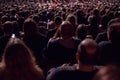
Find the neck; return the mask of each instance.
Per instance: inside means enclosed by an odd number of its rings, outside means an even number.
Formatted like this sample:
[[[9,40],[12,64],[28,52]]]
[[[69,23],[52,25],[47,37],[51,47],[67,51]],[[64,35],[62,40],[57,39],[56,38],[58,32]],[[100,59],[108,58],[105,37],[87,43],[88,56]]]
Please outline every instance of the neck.
[[[90,72],[95,70],[94,65],[85,65],[81,64],[79,65],[78,63],[77,69],[81,71],[88,72]]]

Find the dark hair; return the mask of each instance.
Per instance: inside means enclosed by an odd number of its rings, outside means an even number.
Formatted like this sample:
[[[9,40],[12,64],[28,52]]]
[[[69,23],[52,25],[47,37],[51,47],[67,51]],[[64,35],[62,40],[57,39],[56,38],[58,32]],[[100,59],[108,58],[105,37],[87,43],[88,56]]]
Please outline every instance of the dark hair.
[[[112,22],[114,23],[111,22],[108,27],[107,33],[108,31],[108,37],[111,41],[113,43],[118,43],[116,44],[120,43],[120,23],[118,22]]]
[[[12,34],[13,30],[13,26],[12,22],[8,21],[4,23],[3,26],[4,33]]]
[[[74,26],[77,24],[77,20],[75,15],[71,14],[69,14],[66,19],[67,21],[72,22],[70,23]]]
[[[80,39],[82,40],[85,39],[85,38],[87,34],[87,27],[89,26],[82,24],[78,25],[78,26],[76,30],[76,36]]]
[[[98,71],[98,72],[93,79],[94,80],[120,80],[120,69],[119,68],[120,66],[114,65],[108,65],[104,67]]]
[[[27,35],[31,35],[37,32],[37,26],[35,22],[31,19],[27,19],[26,21],[25,19],[23,30],[26,36]]]
[[[66,21],[62,22],[62,23],[60,27],[60,31],[61,35],[65,36],[69,36],[67,35],[72,36],[74,35],[74,27],[69,21]]]
[[[96,63],[97,59],[97,50],[98,46],[96,42],[92,39],[86,38],[88,39],[85,39],[80,43],[78,47],[78,51],[77,51],[79,55],[80,59],[79,57],[80,63],[81,63],[85,65],[92,65]],[[90,52],[89,54],[88,49],[91,50],[96,50],[94,52]]]
[[[5,74],[4,74],[5,76],[3,77],[10,78],[10,80],[20,80],[22,78],[24,80],[31,78],[35,77],[33,78],[36,80],[38,80],[37,78],[39,78],[39,80],[44,80],[41,78],[43,78],[43,74],[41,69],[37,66],[36,65],[35,59],[33,55],[32,54],[32,53],[29,48],[25,45],[23,41],[17,38],[11,38],[8,43],[5,49],[2,59],[2,67],[4,68]],[[7,69],[7,73],[6,71]],[[17,71],[17,75],[16,73]],[[29,78],[28,76],[29,74]]]
[[[2,24],[9,20],[8,16],[5,16],[5,15],[1,17],[1,20]]]
[[[39,23],[40,19],[39,16],[35,15],[34,14],[33,19],[36,23]]]
[[[94,9],[93,12],[94,15],[97,16],[99,15],[99,10],[98,9]]]
[[[60,16],[56,16],[58,17],[55,17],[54,22],[55,20],[55,24],[61,24],[62,22],[62,20]]]

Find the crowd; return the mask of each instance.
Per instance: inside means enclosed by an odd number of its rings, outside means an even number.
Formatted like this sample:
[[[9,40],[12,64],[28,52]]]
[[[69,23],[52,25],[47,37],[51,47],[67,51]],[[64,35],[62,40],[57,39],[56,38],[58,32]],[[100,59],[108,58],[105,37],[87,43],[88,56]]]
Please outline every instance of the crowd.
[[[74,80],[120,80],[120,76],[119,75],[120,71],[119,67],[120,63],[120,5],[117,1],[113,2],[115,1],[101,0],[103,1],[91,0],[66,2],[57,1],[59,2],[48,2],[44,3],[24,1],[23,2],[19,1],[11,1],[7,3],[0,3],[0,63],[0,80],[67,80],[65,79]]]

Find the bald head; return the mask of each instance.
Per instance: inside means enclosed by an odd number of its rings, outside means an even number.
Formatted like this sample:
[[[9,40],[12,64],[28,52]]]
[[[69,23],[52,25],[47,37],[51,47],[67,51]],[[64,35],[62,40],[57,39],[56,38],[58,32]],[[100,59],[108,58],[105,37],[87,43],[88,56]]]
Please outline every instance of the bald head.
[[[98,46],[96,42],[92,39],[87,38],[87,39],[84,40],[79,44],[78,49],[79,59],[81,63],[86,65],[90,65],[94,64],[97,58],[97,50]]]

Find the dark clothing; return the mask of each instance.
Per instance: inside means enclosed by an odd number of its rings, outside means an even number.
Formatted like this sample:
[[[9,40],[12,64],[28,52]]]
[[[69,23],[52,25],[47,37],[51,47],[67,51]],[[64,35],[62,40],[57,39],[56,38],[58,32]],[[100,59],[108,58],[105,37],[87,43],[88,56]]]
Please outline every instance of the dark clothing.
[[[108,41],[104,41],[100,43],[99,42],[100,52],[100,62],[102,65],[111,64],[120,64],[120,44],[114,44]]]
[[[105,31],[106,32],[99,33],[96,38],[97,39],[95,39],[97,43],[104,41],[108,41],[107,32]]]
[[[0,62],[2,57],[2,56],[5,48],[7,44],[7,43],[9,40],[11,36],[4,36],[0,37]]]
[[[3,67],[0,67],[0,80],[44,80],[44,76],[43,76],[41,71],[37,70],[31,70],[30,72],[30,70],[26,72],[27,71],[23,71],[23,72],[19,70],[13,70],[15,69],[10,70]],[[2,68],[4,69],[1,69]]]
[[[57,28],[49,30],[48,29],[47,39],[49,39],[53,37],[57,30]]]
[[[23,40],[28,47],[32,50],[33,54],[35,57],[37,62],[39,63],[41,61],[42,57],[42,56],[41,52],[46,45],[47,43],[47,39],[43,36],[38,33],[35,34],[28,37],[29,36],[25,36],[23,39]]]
[[[46,80],[92,80],[92,79],[98,70],[99,69],[96,69],[90,72],[81,71],[75,68],[77,67],[73,66],[63,66],[65,67],[62,66],[57,68],[56,68],[52,71],[51,71],[50,75],[49,73]]]
[[[54,64],[56,66],[66,63],[75,63],[76,61],[76,57],[75,56],[77,49],[78,45],[80,42],[81,41],[77,39],[73,39],[74,43],[74,48],[67,48],[60,44],[59,40],[61,39],[56,39],[54,40],[53,40],[49,42],[45,53],[44,54],[44,55],[48,60],[50,63],[50,64]]]
[[[2,29],[0,27],[0,37],[4,35],[4,33]]]

